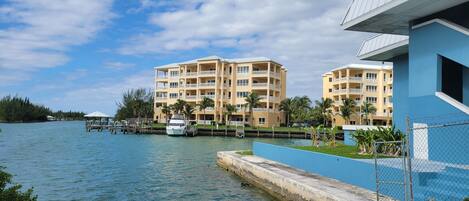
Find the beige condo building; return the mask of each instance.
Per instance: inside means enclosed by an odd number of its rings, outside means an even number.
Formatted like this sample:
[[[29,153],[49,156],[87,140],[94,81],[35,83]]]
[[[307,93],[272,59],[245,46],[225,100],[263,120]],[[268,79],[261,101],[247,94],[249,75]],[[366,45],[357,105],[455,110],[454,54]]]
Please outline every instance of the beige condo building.
[[[279,110],[280,102],[286,98],[286,76],[287,70],[279,63],[264,57],[252,58],[227,59],[216,56],[211,56],[183,62],[171,64],[155,67],[155,111],[154,120],[162,123],[167,121],[160,108],[164,105],[170,105],[175,103],[179,98],[196,107],[204,97],[211,98],[214,102],[214,107],[206,110],[204,119],[203,112],[196,109],[191,119],[196,121],[200,124],[208,124],[213,121],[218,122],[225,122],[230,121],[230,124],[247,124],[250,120],[250,116],[249,109],[245,107],[245,97],[250,93],[257,93],[261,98],[259,106],[253,109],[253,122],[254,126],[268,127],[275,126],[279,126],[284,120],[284,114]],[[237,110],[230,119],[226,119],[224,105],[231,104],[236,106]]]
[[[361,106],[365,100],[374,105],[376,109],[376,113],[368,117],[373,125],[392,125],[392,113],[393,109],[392,96],[392,67],[388,66],[369,65],[359,64],[351,64],[334,69],[331,71],[323,74],[323,98],[329,98],[333,100],[332,114],[331,123],[334,125],[341,125],[346,124],[345,120],[340,116],[340,108],[343,99],[348,98],[355,100],[357,105],[355,113],[351,116],[349,124],[366,124],[363,114],[359,106]]]

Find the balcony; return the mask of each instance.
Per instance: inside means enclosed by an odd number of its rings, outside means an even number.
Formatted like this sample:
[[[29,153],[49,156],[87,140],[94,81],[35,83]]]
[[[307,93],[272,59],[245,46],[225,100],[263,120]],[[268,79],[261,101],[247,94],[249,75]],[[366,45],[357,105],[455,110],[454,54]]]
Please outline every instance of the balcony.
[[[161,97],[156,97],[156,100],[159,101],[163,100],[167,100],[167,96],[159,96]]]
[[[215,95],[200,95],[200,98],[202,98],[206,97],[211,99],[215,99]]]
[[[201,71],[197,74],[200,76],[214,76],[216,75],[216,71],[215,70],[212,70],[208,71]]]
[[[257,71],[252,71],[252,75],[255,76],[267,76],[268,71],[266,70],[255,70]]]
[[[185,99],[189,100],[193,100],[197,99],[197,95],[187,95],[186,94]]]
[[[169,88],[167,87],[169,86],[160,86],[155,89],[158,91],[163,91]]]
[[[198,85],[196,84],[187,84],[186,83],[185,88],[197,88]]]
[[[198,86],[201,87],[215,87],[216,84],[214,83],[199,83]]]
[[[252,83],[252,87],[255,88],[266,88],[268,85],[268,83]]]
[[[193,77],[198,75],[198,73],[196,72],[186,72],[185,75],[187,77]]]
[[[268,111],[268,108],[253,108],[253,111],[256,112],[264,112]]]
[[[350,93],[357,94],[361,94],[362,93],[362,89],[360,88],[351,88],[347,91]]]
[[[168,79],[168,78],[167,74],[166,76],[162,76],[156,77],[156,80],[164,80]]]

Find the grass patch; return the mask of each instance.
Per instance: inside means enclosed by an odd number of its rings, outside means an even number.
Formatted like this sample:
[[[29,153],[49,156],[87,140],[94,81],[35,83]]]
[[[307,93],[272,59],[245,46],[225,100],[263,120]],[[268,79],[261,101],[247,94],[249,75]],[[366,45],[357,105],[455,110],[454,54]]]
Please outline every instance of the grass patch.
[[[324,146],[314,147],[316,146],[292,146],[292,148],[308,151],[323,153],[328,154],[345,157],[349,158],[360,159],[370,159],[374,158],[373,154],[358,154],[359,150],[356,146],[352,146],[340,144],[336,144],[338,145],[336,147]],[[380,155],[379,154],[379,158],[391,158],[390,156]]]
[[[166,124],[162,123],[153,123],[152,127],[155,128],[166,128]]]
[[[247,155],[253,155],[253,154],[252,150],[242,150],[244,151],[240,151],[236,152],[237,154],[246,156]]]

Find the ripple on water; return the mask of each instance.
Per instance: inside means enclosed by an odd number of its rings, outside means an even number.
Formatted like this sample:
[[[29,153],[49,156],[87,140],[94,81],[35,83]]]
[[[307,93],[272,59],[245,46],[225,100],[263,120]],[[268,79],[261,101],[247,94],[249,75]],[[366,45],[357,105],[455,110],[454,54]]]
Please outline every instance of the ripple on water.
[[[0,124],[1,131],[0,136],[0,166],[6,166],[8,171],[15,175],[14,180],[28,187],[34,186],[34,190],[39,196],[39,200],[271,200],[272,198],[260,190],[252,187],[248,188],[240,186],[240,178],[216,166],[216,152],[224,150],[247,149],[251,148],[253,140],[282,144],[307,143],[310,141],[278,139],[244,139],[213,137],[176,138],[172,137],[153,135],[111,135],[107,133],[85,133],[83,122],[50,122],[46,123],[18,124]]]

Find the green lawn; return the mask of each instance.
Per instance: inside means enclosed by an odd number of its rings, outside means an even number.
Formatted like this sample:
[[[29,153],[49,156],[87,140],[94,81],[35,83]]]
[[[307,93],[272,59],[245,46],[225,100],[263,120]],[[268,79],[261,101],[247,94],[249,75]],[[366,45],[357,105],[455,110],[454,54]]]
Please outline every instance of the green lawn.
[[[358,148],[355,146],[350,146],[341,144],[337,144],[337,146],[336,147],[324,146],[314,147],[316,146],[292,146],[292,148],[309,151],[322,153],[340,156],[349,158],[362,159],[372,159],[374,155],[370,154],[359,154],[358,152]]]
[[[287,131],[294,132],[304,132],[308,130],[310,130],[310,128],[306,128],[290,127],[276,127],[273,129],[277,132],[289,132]],[[247,131],[257,131],[257,130],[261,131],[265,131],[272,132],[272,128],[258,127],[245,127],[243,128]],[[219,125],[218,128],[222,130],[226,128],[231,129],[241,128],[241,126],[229,125],[230,126],[224,125]],[[198,124],[197,127],[198,128],[213,129],[211,128],[216,129],[216,126],[210,125],[204,125]]]
[[[152,127],[155,128],[166,128],[166,124],[162,123],[153,123]]]
[[[242,151],[235,152],[238,154],[241,155],[253,155],[253,154],[252,150],[244,150]]]

